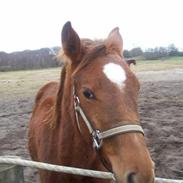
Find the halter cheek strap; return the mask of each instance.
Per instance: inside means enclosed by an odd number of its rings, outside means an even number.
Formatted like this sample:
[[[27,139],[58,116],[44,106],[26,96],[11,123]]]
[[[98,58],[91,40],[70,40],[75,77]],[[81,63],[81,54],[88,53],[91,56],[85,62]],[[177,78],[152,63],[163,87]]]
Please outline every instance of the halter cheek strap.
[[[80,105],[80,101],[78,97],[75,93],[75,89],[73,90],[74,98],[74,104],[76,119],[77,124],[78,128],[80,131],[81,133],[81,129],[79,119],[79,115],[81,116],[87,127],[91,135],[93,140],[93,144],[95,149],[99,149],[101,147],[103,139],[112,137],[113,136],[120,134],[136,132],[138,133],[142,133],[144,136],[144,132],[141,126],[137,124],[128,124],[113,128],[110,129],[102,132],[99,130],[94,128],[91,122],[89,121]]]

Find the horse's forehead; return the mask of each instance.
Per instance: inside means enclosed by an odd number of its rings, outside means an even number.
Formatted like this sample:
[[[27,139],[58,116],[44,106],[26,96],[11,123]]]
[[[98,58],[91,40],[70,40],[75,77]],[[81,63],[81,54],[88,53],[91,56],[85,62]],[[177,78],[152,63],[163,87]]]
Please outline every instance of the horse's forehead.
[[[108,62],[110,63],[105,63],[102,68],[102,71],[109,81],[115,84],[116,84],[116,85],[119,89],[123,89],[125,86],[125,82],[127,78],[127,74],[126,71],[121,64],[112,62]]]

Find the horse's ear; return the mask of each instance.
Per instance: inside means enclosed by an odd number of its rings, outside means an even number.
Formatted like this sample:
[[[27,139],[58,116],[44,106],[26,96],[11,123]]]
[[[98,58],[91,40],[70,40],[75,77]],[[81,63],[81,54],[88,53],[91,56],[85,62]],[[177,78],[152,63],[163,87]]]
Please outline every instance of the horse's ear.
[[[122,57],[123,53],[123,40],[120,34],[119,29],[117,26],[116,28],[115,28],[109,33],[107,41],[107,45],[110,50],[114,50],[118,52]]]
[[[125,60],[129,67],[130,67],[131,64],[136,65],[136,60],[134,59],[127,59]]]
[[[70,58],[72,62],[77,61],[78,61],[79,55],[80,57],[81,48],[81,44],[80,39],[78,35],[72,27],[71,24],[71,22],[66,22],[64,26],[63,27],[61,35],[61,38],[63,50],[65,55]]]

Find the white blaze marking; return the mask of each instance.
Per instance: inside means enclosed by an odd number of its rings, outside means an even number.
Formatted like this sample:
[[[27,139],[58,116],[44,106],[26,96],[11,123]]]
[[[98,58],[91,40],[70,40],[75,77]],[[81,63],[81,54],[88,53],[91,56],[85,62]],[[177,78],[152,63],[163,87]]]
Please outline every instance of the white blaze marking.
[[[120,89],[125,86],[124,82],[126,79],[126,74],[123,68],[119,65],[113,63],[109,63],[105,65],[104,66],[103,71],[105,75],[106,75],[108,79],[117,85]]]

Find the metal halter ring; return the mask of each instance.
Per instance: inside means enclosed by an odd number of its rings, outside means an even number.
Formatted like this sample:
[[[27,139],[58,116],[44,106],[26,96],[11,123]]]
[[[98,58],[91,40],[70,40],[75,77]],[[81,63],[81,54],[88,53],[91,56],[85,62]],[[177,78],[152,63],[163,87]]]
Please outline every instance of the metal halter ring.
[[[92,132],[93,144],[94,148],[98,149],[96,150],[100,149],[100,148],[102,145],[102,139],[99,138],[100,131],[99,130],[95,130]]]
[[[80,106],[80,101],[78,97],[79,96],[74,95],[74,105],[76,108],[79,104]]]

